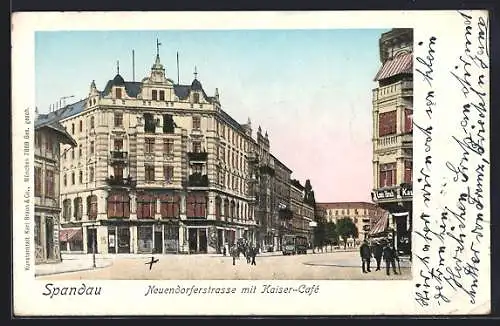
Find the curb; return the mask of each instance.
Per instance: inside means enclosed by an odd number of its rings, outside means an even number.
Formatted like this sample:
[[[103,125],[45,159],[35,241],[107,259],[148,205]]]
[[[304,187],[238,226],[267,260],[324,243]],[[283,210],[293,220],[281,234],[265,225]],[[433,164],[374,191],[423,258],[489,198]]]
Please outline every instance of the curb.
[[[45,276],[62,274],[69,273],[85,271],[89,271],[106,268],[111,266],[114,264],[111,262],[107,263],[109,264],[105,264],[101,266],[96,266],[95,268],[91,267],[90,268],[88,267],[76,269],[65,271],[59,271],[44,273],[36,273],[35,271],[35,277],[40,277]]]

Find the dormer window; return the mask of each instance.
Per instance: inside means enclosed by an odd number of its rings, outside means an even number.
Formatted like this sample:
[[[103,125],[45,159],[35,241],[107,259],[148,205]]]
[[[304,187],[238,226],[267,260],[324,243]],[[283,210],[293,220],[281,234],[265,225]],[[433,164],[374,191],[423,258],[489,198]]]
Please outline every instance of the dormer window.
[[[195,103],[199,103],[199,93],[194,93],[193,96],[193,102]]]
[[[117,99],[121,99],[122,97],[122,89],[120,88],[116,88],[115,90],[115,94]]]
[[[164,101],[165,99],[165,91],[161,90],[159,92],[159,99],[160,101]]]
[[[152,90],[152,100],[157,100],[157,90]]]

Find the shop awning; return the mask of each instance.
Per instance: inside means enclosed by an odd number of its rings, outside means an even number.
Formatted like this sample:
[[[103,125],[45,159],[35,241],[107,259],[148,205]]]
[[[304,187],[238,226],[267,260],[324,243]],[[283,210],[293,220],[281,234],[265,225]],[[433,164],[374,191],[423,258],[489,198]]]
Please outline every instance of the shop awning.
[[[411,52],[407,54],[403,54],[394,58],[387,60],[382,67],[375,76],[374,80],[377,81],[391,77],[399,74],[406,73],[413,73],[413,56]]]
[[[386,213],[380,218],[374,226],[368,233],[368,236],[373,236],[382,233],[386,231],[388,227],[389,215],[389,213]]]
[[[66,241],[64,242],[71,241],[81,241],[83,238],[83,233],[81,229],[61,229],[59,233],[60,242],[61,241]]]

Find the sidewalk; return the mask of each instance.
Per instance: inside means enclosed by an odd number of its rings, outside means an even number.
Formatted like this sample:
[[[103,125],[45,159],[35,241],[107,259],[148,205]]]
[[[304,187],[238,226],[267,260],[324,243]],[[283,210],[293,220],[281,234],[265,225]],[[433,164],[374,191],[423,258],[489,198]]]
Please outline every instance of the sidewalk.
[[[49,275],[73,272],[90,270],[94,269],[93,266],[93,260],[92,255],[87,255],[83,254],[77,255],[64,255],[63,253],[62,257],[63,261],[59,263],[41,264],[35,266],[35,276]],[[113,260],[108,258],[96,257],[96,269],[101,268],[108,267],[113,264]]]

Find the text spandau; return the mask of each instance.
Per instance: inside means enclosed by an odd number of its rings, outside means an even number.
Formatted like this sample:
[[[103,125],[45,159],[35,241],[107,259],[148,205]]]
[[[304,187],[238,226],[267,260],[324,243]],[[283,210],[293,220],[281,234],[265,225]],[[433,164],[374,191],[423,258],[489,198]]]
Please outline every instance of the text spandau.
[[[415,40],[415,84],[422,89],[421,98],[415,98],[414,145],[417,158],[414,162],[415,187],[414,238],[414,298],[420,307],[431,309],[447,305],[452,306],[456,302],[472,305],[478,304],[479,298],[489,292],[489,284],[483,284],[484,277],[488,278],[489,264],[489,164],[489,59],[488,40],[489,36],[488,19],[484,12],[456,12],[457,18],[461,20],[462,30],[452,39],[442,38],[429,32],[418,34]]]

